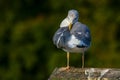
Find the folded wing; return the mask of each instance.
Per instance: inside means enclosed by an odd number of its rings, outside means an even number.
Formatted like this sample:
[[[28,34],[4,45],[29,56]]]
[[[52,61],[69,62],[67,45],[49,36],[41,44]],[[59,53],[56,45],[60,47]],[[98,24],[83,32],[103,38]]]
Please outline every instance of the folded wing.
[[[89,47],[90,46],[91,38],[90,30],[89,29],[86,25],[79,22],[76,22],[73,26],[70,33],[76,37],[77,39],[81,41],[81,43],[76,46],[78,47]]]

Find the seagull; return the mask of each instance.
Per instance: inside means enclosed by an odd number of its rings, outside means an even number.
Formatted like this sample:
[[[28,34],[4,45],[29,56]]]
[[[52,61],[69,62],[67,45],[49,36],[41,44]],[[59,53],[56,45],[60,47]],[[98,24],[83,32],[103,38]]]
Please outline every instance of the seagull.
[[[84,68],[84,52],[90,47],[91,41],[91,36],[89,28],[84,24],[80,22],[78,22],[79,16],[79,14],[77,10],[71,9],[73,10],[69,10],[68,13],[67,17],[61,22],[60,27],[55,33],[53,37],[53,42],[57,47],[58,48],[63,49],[66,53],[67,51],[67,64],[66,69],[67,69],[71,68],[69,66],[69,53],[82,53],[82,68]]]

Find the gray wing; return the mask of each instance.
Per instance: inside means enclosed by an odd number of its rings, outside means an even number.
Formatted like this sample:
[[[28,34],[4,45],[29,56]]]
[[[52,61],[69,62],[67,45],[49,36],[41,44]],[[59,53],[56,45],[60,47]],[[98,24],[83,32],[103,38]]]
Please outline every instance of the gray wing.
[[[87,47],[90,46],[91,40],[91,36],[89,28],[84,24],[80,23],[81,22],[76,22],[73,26],[72,30],[71,31],[71,35],[72,33],[75,37],[83,42],[83,44],[79,44],[78,46],[83,46]]]
[[[70,36],[70,33],[68,27],[61,27],[63,28],[59,28],[55,33],[53,37],[53,42],[57,47],[58,48],[64,48],[66,44],[66,43],[68,40]]]

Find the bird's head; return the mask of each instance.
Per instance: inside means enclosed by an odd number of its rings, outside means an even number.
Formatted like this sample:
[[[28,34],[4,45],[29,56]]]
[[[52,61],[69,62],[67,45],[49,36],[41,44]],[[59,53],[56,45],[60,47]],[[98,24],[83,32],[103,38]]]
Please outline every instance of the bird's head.
[[[70,24],[69,25],[69,31],[72,27],[72,23],[73,24],[77,22],[79,18],[79,14],[78,14],[77,10],[70,10],[69,9],[67,18]]]
[[[79,12],[78,14],[77,10],[72,10],[74,9],[70,10],[69,9],[67,17],[61,22],[60,27],[65,27],[69,26],[69,31],[71,29],[73,24],[77,22],[79,18]]]
[[[78,10],[70,10],[69,9],[67,18],[70,23],[73,24],[78,21],[79,17],[79,15],[77,11]]]

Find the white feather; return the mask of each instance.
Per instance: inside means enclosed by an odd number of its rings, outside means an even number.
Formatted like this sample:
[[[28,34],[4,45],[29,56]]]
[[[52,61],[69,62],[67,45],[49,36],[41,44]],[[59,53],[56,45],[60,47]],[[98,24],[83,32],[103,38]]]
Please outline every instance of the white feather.
[[[76,44],[77,46],[80,42],[80,40],[76,39],[76,38],[73,34],[68,42],[68,46],[72,48],[76,47]]]
[[[71,39],[68,41],[68,45],[70,48],[74,48],[78,45],[86,45],[84,42],[78,39],[73,35],[69,38]]]
[[[62,22],[61,21],[60,27],[68,27],[70,23],[66,17]]]

